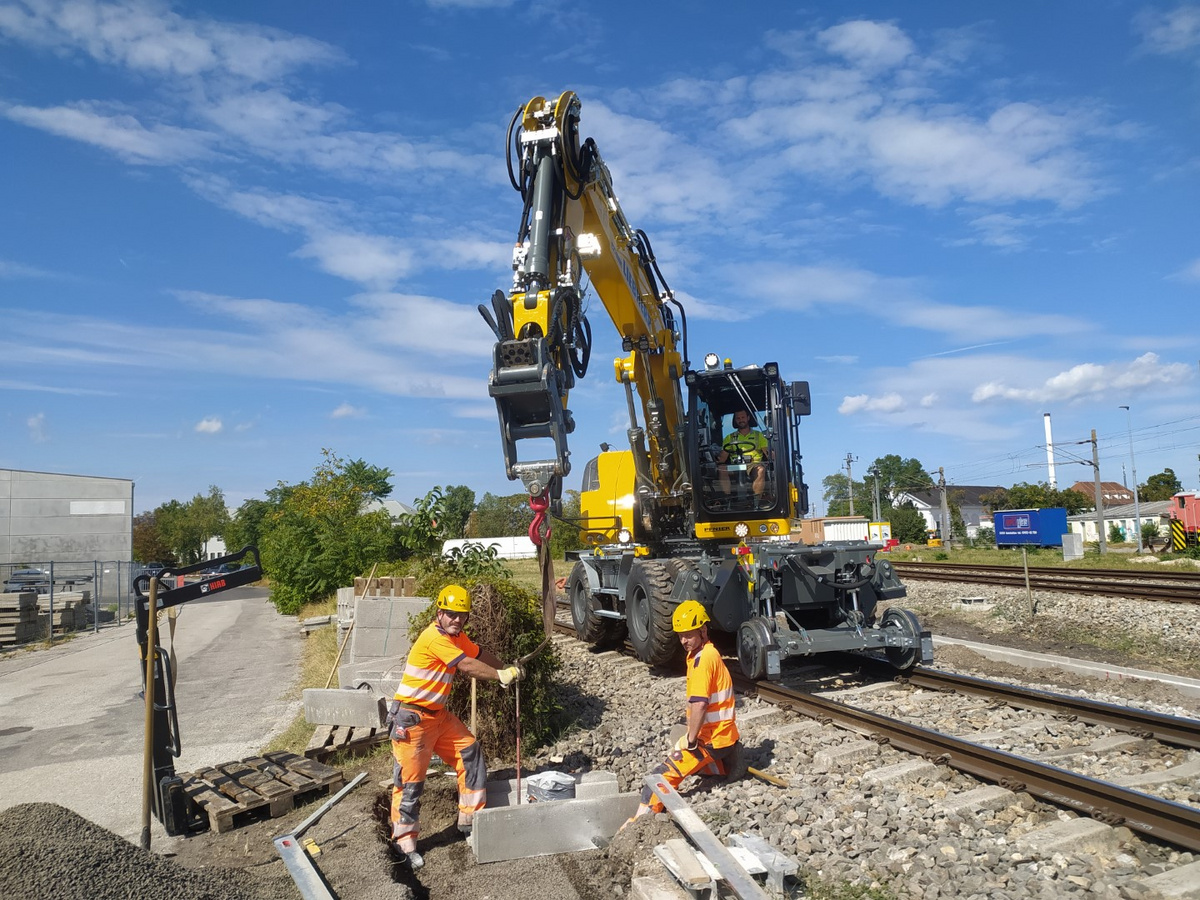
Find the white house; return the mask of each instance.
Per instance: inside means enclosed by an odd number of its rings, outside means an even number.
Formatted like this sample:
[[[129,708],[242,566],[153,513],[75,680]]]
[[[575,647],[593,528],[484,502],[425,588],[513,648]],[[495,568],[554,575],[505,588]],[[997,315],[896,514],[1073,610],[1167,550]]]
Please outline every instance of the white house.
[[[1133,503],[1110,507],[1106,506],[1102,509],[1106,541],[1110,528],[1114,525],[1121,529],[1127,543],[1137,543],[1136,528],[1135,507]],[[1138,509],[1143,526],[1148,522],[1154,522],[1160,537],[1167,537],[1170,532],[1168,511],[1173,501],[1152,501],[1140,503]],[[1096,516],[1094,510],[1068,517],[1068,526],[1072,533],[1081,534],[1085,543],[1098,542]]]

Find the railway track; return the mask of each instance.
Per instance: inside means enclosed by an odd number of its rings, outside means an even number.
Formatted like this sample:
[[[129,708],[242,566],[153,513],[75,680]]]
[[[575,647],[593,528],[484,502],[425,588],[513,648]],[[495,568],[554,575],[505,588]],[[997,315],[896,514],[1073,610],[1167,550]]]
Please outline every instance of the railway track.
[[[845,699],[851,690],[829,697],[812,688],[743,679],[735,664],[731,669],[739,692],[757,697],[774,706],[792,710],[808,718],[865,735],[871,741],[894,748],[1013,791],[1025,793],[1109,825],[1121,825],[1165,844],[1200,853],[1200,807],[1175,801],[1061,767],[1036,755],[1021,755],[855,705]],[[896,680],[898,686],[982,699],[987,703],[1043,713],[1056,719],[1098,726],[1189,751],[1200,749],[1200,721],[931,669],[919,668]],[[895,674],[885,662],[857,656],[852,663],[877,681]],[[556,631],[574,637],[574,630],[568,621],[556,621]],[[1070,757],[1072,751],[1052,753],[1057,760]]]
[[[1064,569],[1041,567],[1029,567],[1029,588],[1036,590],[1149,599],[1180,603],[1200,604],[1200,574],[1151,572],[1144,573],[1101,569]],[[982,566],[944,563],[908,562],[892,562],[893,567],[903,580],[934,580],[1023,589],[1026,585],[1024,569],[1011,566]]]

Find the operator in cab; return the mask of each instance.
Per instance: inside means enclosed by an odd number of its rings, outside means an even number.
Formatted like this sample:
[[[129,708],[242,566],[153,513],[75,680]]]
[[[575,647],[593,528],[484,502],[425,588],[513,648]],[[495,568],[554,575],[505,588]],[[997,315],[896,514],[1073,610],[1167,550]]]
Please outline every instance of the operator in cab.
[[[721,450],[716,457],[718,465],[718,476],[721,492],[728,496],[731,492],[729,462],[734,459],[748,463],[753,493],[758,500],[762,500],[766,491],[767,469],[765,462],[768,450],[767,439],[762,432],[754,428],[754,418],[748,410],[740,409],[733,414],[734,431],[724,438]]]
[[[524,676],[523,670],[516,664],[505,667],[498,657],[474,643],[464,632],[471,610],[471,597],[464,587],[452,583],[443,588],[436,601],[435,618],[413,643],[387,718],[394,760],[391,811],[392,838],[401,855],[414,869],[425,865],[417,846],[421,797],[432,753],[456,768],[459,796],[458,829],[469,835],[475,812],[484,807],[486,796],[486,761],[477,739],[455,715],[445,708],[455,674],[459,671],[475,679],[498,681],[505,687]]]
[[[744,760],[735,714],[735,698],[731,676],[719,652],[710,641],[707,627],[710,617],[702,604],[695,600],[684,600],[676,609],[672,617],[672,626],[686,652],[686,733],[680,737],[665,761],[652,771],[674,788],[690,775],[740,776]],[[630,821],[652,812],[663,812],[664,806],[648,787],[643,787],[639,806]]]

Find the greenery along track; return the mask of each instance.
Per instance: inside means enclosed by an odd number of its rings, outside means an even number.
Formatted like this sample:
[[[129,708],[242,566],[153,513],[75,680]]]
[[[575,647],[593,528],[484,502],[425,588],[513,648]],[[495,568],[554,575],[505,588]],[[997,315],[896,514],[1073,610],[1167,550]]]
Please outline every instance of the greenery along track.
[[[1030,567],[1028,571],[1030,589],[1097,595],[1150,599],[1184,603],[1200,604],[1200,574],[1126,571],[1107,569],[1070,569]],[[902,579],[948,581],[1011,588],[1025,588],[1025,571],[1020,567],[894,561],[892,566]]]

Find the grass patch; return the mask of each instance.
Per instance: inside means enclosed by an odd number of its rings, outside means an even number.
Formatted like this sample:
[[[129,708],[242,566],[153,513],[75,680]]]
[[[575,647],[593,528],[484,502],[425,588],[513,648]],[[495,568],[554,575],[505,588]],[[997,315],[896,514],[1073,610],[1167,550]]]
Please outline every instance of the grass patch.
[[[324,688],[330,676],[338,650],[338,638],[336,624],[332,624],[317,629],[306,637],[300,660],[300,676],[288,695],[288,699],[300,699],[305,688]],[[270,741],[262,752],[281,750],[302,754],[313,734],[314,726],[306,722],[302,708],[288,727]],[[303,607],[296,618],[297,623],[306,618],[328,615],[336,616],[336,597]]]
[[[511,573],[513,582],[518,585],[534,592],[536,596],[541,597],[541,572],[537,559],[503,560],[504,568]],[[562,560],[556,560],[554,566],[554,574],[556,579],[565,577],[569,574],[571,565]]]

